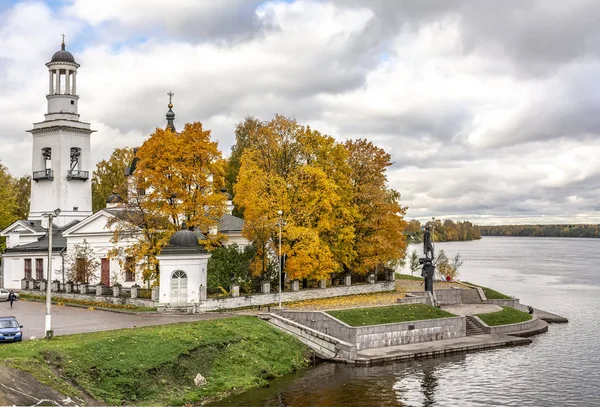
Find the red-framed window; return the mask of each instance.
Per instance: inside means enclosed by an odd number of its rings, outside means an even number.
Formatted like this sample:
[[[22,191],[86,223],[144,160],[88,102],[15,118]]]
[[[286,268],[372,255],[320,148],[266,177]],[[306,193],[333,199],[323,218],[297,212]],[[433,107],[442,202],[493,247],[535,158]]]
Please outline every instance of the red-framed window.
[[[30,259],[24,259],[24,278],[28,280],[32,279],[32,260]]]
[[[41,280],[44,278],[43,259],[39,258],[38,257],[35,261],[36,267],[36,280]]]

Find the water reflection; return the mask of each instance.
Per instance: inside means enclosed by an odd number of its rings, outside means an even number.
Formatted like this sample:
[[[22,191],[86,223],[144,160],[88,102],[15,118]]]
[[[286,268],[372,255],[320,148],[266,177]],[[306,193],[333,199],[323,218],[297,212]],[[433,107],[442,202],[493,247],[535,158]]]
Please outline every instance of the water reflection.
[[[523,302],[568,317],[571,323],[564,325],[551,325],[547,334],[536,337],[531,345],[363,368],[336,364],[323,364],[291,376],[273,381],[269,387],[234,396],[213,405],[220,406],[260,406],[297,407],[354,406],[358,407],[435,406],[600,406],[600,389],[595,378],[600,368],[600,359],[596,355],[600,345],[596,312],[600,307],[600,280],[597,266],[600,262],[600,239],[487,238],[477,242],[436,244],[436,249],[443,249],[449,254],[460,252],[465,262],[460,274],[463,280],[493,287],[502,292],[519,297]]]

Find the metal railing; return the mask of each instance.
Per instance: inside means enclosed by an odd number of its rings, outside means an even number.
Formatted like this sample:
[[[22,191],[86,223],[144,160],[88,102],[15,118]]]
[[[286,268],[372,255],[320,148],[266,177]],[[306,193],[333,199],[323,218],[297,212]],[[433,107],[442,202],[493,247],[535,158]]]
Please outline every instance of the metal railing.
[[[33,180],[36,181],[44,179],[53,180],[53,170],[51,169],[44,169],[46,170],[38,171],[34,171],[33,174]]]
[[[73,179],[80,180],[88,180],[89,178],[89,171],[73,170],[68,170],[67,176],[67,180],[75,180]]]

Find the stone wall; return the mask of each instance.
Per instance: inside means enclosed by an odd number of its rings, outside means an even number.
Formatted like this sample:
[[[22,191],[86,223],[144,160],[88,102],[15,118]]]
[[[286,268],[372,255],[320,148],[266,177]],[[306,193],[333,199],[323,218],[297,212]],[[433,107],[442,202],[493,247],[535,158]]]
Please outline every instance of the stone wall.
[[[307,289],[295,292],[286,291],[282,293],[282,302],[292,302],[304,300],[324,298],[349,295],[390,291],[395,290],[395,281],[386,281],[373,284],[331,287],[324,289]],[[279,300],[279,293],[270,293],[268,294],[258,294],[238,297],[216,298],[210,298],[198,304],[197,308],[200,312],[217,310],[222,309],[228,309],[273,304],[277,304]]]
[[[514,308],[518,310],[523,310],[520,304],[520,300],[516,298],[512,298],[514,299],[487,299],[483,301],[483,303],[490,304],[494,304],[500,306],[508,306]]]
[[[132,305],[142,307],[156,307],[158,302],[145,299],[135,299],[124,297],[115,297],[107,295],[97,296],[94,294],[80,294],[60,292],[52,292],[52,299],[57,300],[61,298],[68,299],[72,299],[84,301],[89,301],[101,303],[128,305]],[[45,293],[38,290],[21,290],[20,292],[38,296],[45,296]]]
[[[377,325],[361,327],[352,327],[326,313],[322,312],[282,311],[280,315],[318,331],[355,345],[358,351],[367,349],[446,339],[457,338],[466,336],[466,321],[465,316],[418,321]]]
[[[451,288],[452,289],[434,290],[434,294],[438,304],[446,305],[453,304],[461,304],[462,302],[461,289],[457,289]]]
[[[327,358],[338,359],[352,360],[356,358],[356,346],[341,340],[335,337],[328,335],[304,325],[278,315],[272,313],[260,318],[268,319],[268,322],[291,334],[307,345],[316,352],[319,356]]]

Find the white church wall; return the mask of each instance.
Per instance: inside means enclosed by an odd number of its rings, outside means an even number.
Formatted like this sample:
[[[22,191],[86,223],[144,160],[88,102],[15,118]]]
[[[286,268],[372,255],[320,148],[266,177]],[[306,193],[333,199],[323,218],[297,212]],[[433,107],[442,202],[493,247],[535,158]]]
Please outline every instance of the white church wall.
[[[21,290],[21,281],[25,276],[25,259],[31,260],[31,279],[37,279],[36,260],[41,259],[43,263],[43,280],[47,277],[47,264],[48,257],[47,253],[37,252],[39,253],[26,253],[4,254],[3,258],[4,264],[4,288]],[[58,253],[53,253],[52,260],[52,280],[56,280],[63,281],[63,257]],[[65,282],[67,278],[67,270],[65,265],[64,272]]]

